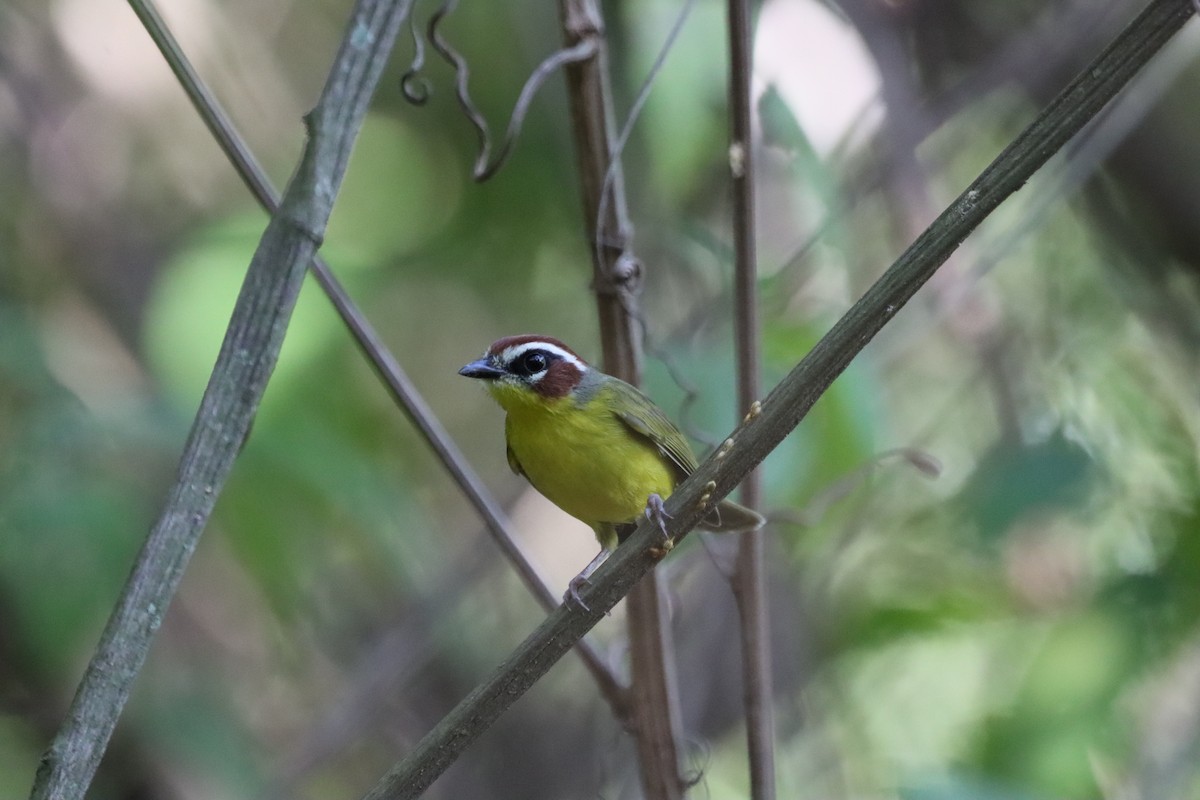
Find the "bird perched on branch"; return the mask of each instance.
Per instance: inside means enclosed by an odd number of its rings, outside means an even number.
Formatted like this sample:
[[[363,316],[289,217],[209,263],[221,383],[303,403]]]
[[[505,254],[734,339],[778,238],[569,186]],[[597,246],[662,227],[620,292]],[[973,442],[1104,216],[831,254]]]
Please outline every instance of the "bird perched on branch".
[[[697,468],[697,461],[684,435],[656,404],[633,385],[594,369],[558,339],[536,335],[519,335],[498,339],[482,357],[459,369],[461,375],[482,380],[497,403],[507,412],[505,430],[509,465],[559,508],[593,528],[602,550],[570,583],[565,598],[584,606],[578,593],[598,566],[633,531],[640,514],[655,520],[666,537],[663,503],[677,485]],[[724,499],[700,525],[707,530],[738,532],[760,528],[764,519],[754,511]]]

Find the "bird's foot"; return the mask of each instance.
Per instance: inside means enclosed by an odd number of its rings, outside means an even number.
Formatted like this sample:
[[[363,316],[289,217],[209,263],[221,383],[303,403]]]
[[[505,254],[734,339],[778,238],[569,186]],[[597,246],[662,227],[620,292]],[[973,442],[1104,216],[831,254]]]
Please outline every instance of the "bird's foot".
[[[663,498],[656,493],[651,493],[648,498],[646,508],[644,513],[646,518],[656,524],[662,538],[662,543],[650,549],[650,554],[657,558],[662,558],[674,548],[674,541],[668,534],[666,528],[666,520],[672,517],[666,512]]]
[[[569,581],[568,587],[563,597],[563,603],[569,605],[573,604],[585,612],[590,611],[590,609],[581,597],[580,590],[591,583],[587,575],[581,573]]]
[[[608,557],[611,553],[606,549],[601,549],[599,553],[589,562],[579,574],[572,578],[564,595],[563,602],[568,606],[573,605],[586,612],[591,610],[583,600],[579,591],[585,587],[591,585],[590,576]]]

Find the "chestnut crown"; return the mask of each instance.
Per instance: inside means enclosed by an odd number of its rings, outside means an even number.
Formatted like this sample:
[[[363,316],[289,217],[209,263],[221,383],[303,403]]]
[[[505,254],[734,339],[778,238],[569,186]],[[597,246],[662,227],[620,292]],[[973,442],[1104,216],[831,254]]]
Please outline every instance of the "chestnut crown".
[[[549,336],[526,334],[501,338],[490,346],[483,357],[460,368],[459,374],[473,378],[521,385],[546,398],[565,397],[575,390],[590,369],[586,362],[561,341]]]

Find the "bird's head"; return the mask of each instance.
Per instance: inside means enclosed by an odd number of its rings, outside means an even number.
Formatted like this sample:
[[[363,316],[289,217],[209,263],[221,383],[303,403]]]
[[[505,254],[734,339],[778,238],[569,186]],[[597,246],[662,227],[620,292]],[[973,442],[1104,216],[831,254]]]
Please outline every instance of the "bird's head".
[[[545,406],[563,398],[572,397],[580,400],[579,391],[595,373],[585,361],[559,340],[546,336],[526,334],[502,338],[493,343],[482,357],[461,368],[458,374],[485,381],[489,392],[505,410],[511,411],[518,407]]]

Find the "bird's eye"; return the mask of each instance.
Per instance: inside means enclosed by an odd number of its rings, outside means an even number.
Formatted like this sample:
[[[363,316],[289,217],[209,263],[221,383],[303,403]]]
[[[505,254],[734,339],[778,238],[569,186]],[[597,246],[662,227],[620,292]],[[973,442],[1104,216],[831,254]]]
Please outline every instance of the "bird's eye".
[[[543,371],[547,368],[547,358],[545,354],[536,351],[529,353],[522,357],[518,365],[520,373],[526,376],[530,376]]]

